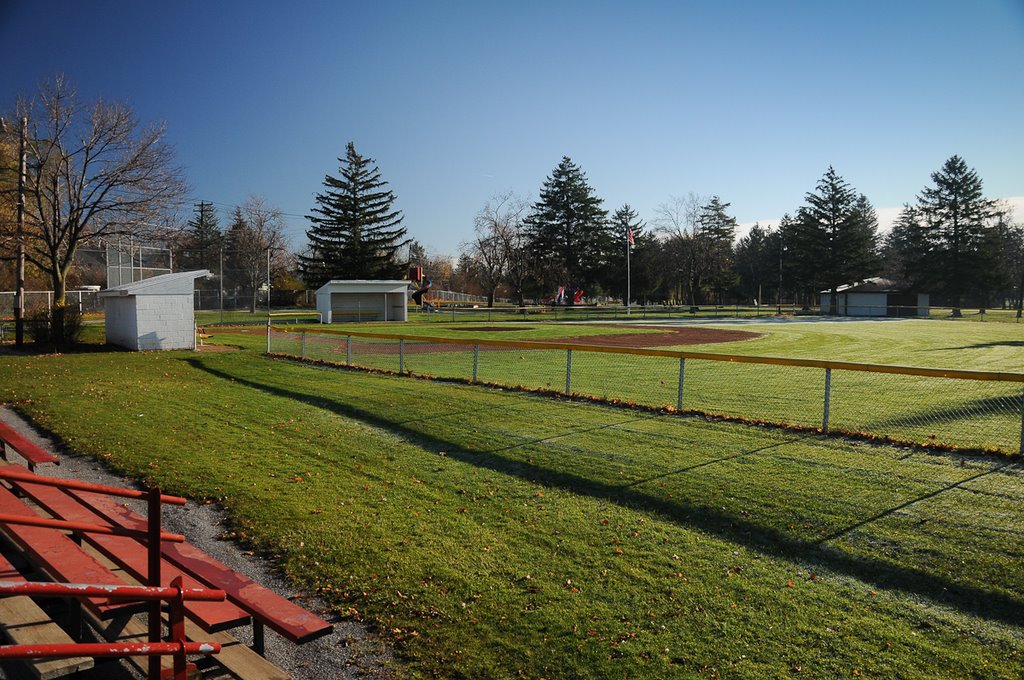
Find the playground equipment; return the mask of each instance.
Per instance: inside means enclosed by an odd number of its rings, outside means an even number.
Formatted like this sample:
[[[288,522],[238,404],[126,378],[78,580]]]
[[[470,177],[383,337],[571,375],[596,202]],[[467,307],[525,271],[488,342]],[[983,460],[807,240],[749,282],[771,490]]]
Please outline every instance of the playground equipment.
[[[567,291],[565,286],[559,286],[555,293],[543,300],[543,304],[560,306],[569,304]],[[584,289],[573,287],[572,301],[571,304],[576,305],[583,303]]]

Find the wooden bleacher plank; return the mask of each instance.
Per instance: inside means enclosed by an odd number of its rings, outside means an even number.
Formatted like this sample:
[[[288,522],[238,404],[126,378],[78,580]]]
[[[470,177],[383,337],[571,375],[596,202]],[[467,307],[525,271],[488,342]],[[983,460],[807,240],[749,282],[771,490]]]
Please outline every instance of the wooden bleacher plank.
[[[21,455],[28,463],[29,468],[33,470],[36,465],[48,463],[59,464],[59,458],[49,453],[30,441],[8,424],[0,421],[0,454],[5,460],[7,456],[7,449],[11,448]]]
[[[68,644],[76,642],[27,596],[19,596],[0,597],[0,625],[12,644],[27,645]],[[71,658],[26,660],[22,661],[39,680],[49,680],[73,674],[94,667],[94,660],[90,657],[71,657]],[[25,581],[22,576],[3,555],[0,555],[0,581]]]
[[[144,543],[128,537],[85,533],[82,538],[143,584],[146,580],[148,573],[147,549]],[[60,489],[43,485],[18,482],[15,486],[23,491],[25,495],[53,515],[66,520],[107,525],[108,521],[102,516],[94,512]],[[225,630],[249,623],[250,617],[244,610],[229,602],[209,602],[198,601],[186,603],[186,615],[197,622],[207,631]],[[161,566],[161,585],[170,585],[171,579],[182,575],[184,588],[202,588],[206,586],[164,559]]]
[[[328,634],[333,631],[333,625],[245,576],[238,573],[186,542],[182,543],[163,543],[162,552],[164,557],[211,587],[225,590],[228,599],[250,613],[254,619],[264,624],[287,639],[300,644]],[[88,505],[114,524],[135,529],[145,527],[145,518],[104,496],[95,493],[82,491],[69,491],[71,495],[80,498]]]
[[[138,617],[132,616],[116,635],[107,635],[107,642],[143,643],[148,641],[148,625]],[[130,656],[124,658],[144,676],[148,676],[148,657],[140,656]],[[173,677],[173,656],[161,656],[161,677]],[[93,627],[103,633],[105,625],[90,612],[85,612],[85,616]],[[194,663],[188,663],[187,668],[189,678],[201,678],[201,674]]]
[[[79,546],[56,529],[12,524],[0,527],[5,535],[26,554],[31,561],[55,581],[69,583],[85,583],[101,585],[123,585],[125,582],[83,551]],[[33,517],[40,516],[4,486],[0,484],[0,513]],[[138,603],[126,603],[108,604],[106,598],[85,598],[85,603],[101,617],[106,619],[138,608]]]
[[[203,632],[191,622],[186,621],[186,633],[189,640],[216,642],[221,644],[221,652],[210,657],[233,675],[241,680],[289,680],[291,675],[251,649],[226,632],[221,632],[210,634]]]

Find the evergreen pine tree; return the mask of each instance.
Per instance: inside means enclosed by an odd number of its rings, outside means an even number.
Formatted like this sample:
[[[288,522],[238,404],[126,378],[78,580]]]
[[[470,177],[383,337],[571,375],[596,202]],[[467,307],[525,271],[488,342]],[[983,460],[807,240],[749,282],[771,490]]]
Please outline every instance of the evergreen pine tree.
[[[644,222],[640,220],[639,215],[629,204],[625,204],[614,212],[609,222],[609,233],[614,241],[614,246],[608,249],[606,254],[609,260],[602,269],[604,275],[602,283],[606,291],[615,291],[618,297],[621,297],[626,305],[627,282],[626,249],[629,248],[630,258],[628,275],[633,285],[629,286],[631,295],[642,288],[635,288],[636,281],[646,284],[646,279],[641,269],[641,262],[634,254],[645,245]],[[631,239],[633,245],[628,245]]]
[[[991,268],[997,264],[998,250],[993,247],[996,241],[989,233],[999,212],[995,201],[984,199],[982,192],[982,181],[975,170],[969,168],[963,159],[955,155],[943,165],[942,169],[932,174],[933,187],[926,187],[918,197],[918,210],[920,217],[920,241],[926,255],[919,263],[914,273],[918,280],[926,281],[935,286],[935,292],[945,296],[954,309],[953,315],[958,316],[967,295],[983,296]]]
[[[219,262],[224,241],[224,234],[219,225],[218,215],[212,203],[201,202],[195,205],[193,218],[188,221],[184,249],[181,260],[181,266],[186,269],[207,269],[211,271],[219,271]]]
[[[773,232],[758,223],[737,243],[734,254],[735,270],[739,278],[739,285],[743,297],[752,300],[756,300],[759,305],[769,304],[776,296],[772,293],[777,289],[778,279],[779,251],[779,239],[778,232]]]
[[[826,289],[830,291],[830,313],[836,313],[838,285],[856,281],[875,273],[880,264],[877,252],[877,218],[874,210],[867,198],[857,194],[830,166],[816,188],[805,196],[806,205],[801,207],[784,237],[789,263],[796,276],[796,283],[812,296],[819,290]]]
[[[307,217],[313,225],[306,231],[309,244],[307,253],[299,257],[300,270],[306,283],[312,287],[318,287],[332,279],[396,279],[402,277],[406,264],[398,261],[398,251],[408,244],[401,211],[393,210],[394,194],[390,191],[373,159],[361,156],[350,141],[347,146],[345,160],[339,158],[341,178],[327,175],[324,180],[325,191],[316,195],[316,206]]]
[[[546,290],[551,290],[559,286],[577,286],[589,290],[599,281],[601,265],[608,260],[608,251],[616,241],[607,224],[607,211],[601,207],[602,201],[587,182],[585,174],[568,156],[564,158],[543,184],[540,195],[526,221],[531,253],[536,262]]]
[[[737,278],[733,265],[733,244],[738,223],[734,217],[725,212],[731,204],[722,202],[718,196],[713,196],[710,202],[701,207],[697,221],[696,240],[700,242],[699,248],[705,261],[707,276],[707,281],[717,303],[721,304],[724,293],[737,285]]]

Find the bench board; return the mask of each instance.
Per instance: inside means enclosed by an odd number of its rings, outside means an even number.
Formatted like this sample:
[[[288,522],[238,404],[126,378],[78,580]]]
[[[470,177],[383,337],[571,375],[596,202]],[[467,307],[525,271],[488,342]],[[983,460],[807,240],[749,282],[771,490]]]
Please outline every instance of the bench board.
[[[6,459],[7,448],[11,448],[20,454],[28,463],[30,469],[34,469],[35,465],[49,463],[59,464],[59,459],[33,443],[8,424],[0,421],[0,441],[4,442],[0,446],[0,454]]]
[[[164,543],[160,547],[164,557],[211,587],[224,590],[230,600],[251,614],[253,618],[290,640],[300,644],[328,634],[333,631],[333,625],[269,589],[238,573],[188,543]],[[69,491],[70,494],[80,499],[115,525],[136,529],[144,527],[146,519],[107,497],[86,491]]]
[[[291,675],[251,649],[229,634],[224,632],[209,634],[197,629],[195,625],[190,622],[186,622],[186,633],[189,640],[201,642],[205,641],[221,643],[221,651],[212,657],[215,661],[240,680],[289,680]]]
[[[100,585],[125,585],[124,581],[89,555],[57,529],[22,525],[9,525],[2,527],[4,534],[38,566],[56,581],[68,583],[84,583]],[[0,484],[0,513],[33,517],[40,517],[4,486]],[[85,598],[84,603],[103,618],[110,618],[126,611],[138,609],[138,603],[128,603],[107,604],[107,598]]]
[[[74,644],[74,640],[27,596],[20,595],[0,598],[0,624],[12,644],[22,645]],[[73,674],[94,667],[94,660],[90,657],[70,657],[72,658],[23,660],[32,673],[41,680],[49,680]],[[24,581],[23,577],[4,556],[0,554],[0,581]]]
[[[84,534],[82,538],[141,583],[148,583],[148,555],[146,545],[129,537],[95,534]],[[66,520],[107,525],[105,518],[89,509],[60,489],[42,485],[18,482],[16,486],[28,497],[52,514]],[[207,631],[229,629],[250,623],[250,617],[245,611],[229,602],[192,601],[186,603],[186,615],[194,620]],[[161,584],[167,586],[176,576],[182,576],[184,588],[207,588],[206,584],[195,579],[166,560],[161,561]]]

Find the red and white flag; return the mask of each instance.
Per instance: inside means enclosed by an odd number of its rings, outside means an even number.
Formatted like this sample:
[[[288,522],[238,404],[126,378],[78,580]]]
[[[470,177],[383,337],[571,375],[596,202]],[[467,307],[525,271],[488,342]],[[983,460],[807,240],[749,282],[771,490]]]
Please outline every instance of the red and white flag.
[[[634,246],[634,237],[633,230],[631,229],[627,229],[627,240],[630,247]]]

